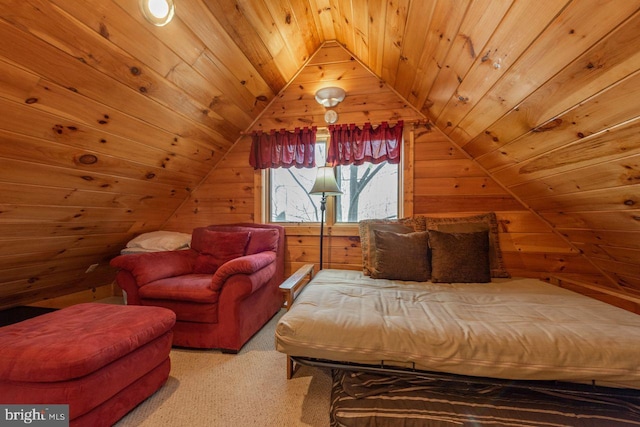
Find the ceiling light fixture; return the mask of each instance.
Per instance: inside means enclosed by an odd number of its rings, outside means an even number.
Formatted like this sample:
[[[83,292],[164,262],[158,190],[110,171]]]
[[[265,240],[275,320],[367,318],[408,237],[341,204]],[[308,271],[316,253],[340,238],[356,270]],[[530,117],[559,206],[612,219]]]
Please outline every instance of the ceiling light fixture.
[[[317,102],[326,108],[335,107],[346,98],[346,92],[341,87],[327,87],[318,90],[315,95],[315,98]],[[333,110],[327,110],[324,116],[325,123],[332,124],[338,120],[338,114]]]
[[[175,8],[173,0],[140,0],[140,6],[144,16],[151,24],[158,26],[163,26],[169,23],[172,19],[175,12]]]
[[[324,119],[326,123],[331,124],[332,124],[336,123],[338,119],[338,115],[336,111],[332,110],[327,110],[324,115]]]
[[[343,88],[337,87],[327,87],[318,90],[315,95],[315,98],[317,102],[327,108],[336,106],[345,99],[346,94]]]

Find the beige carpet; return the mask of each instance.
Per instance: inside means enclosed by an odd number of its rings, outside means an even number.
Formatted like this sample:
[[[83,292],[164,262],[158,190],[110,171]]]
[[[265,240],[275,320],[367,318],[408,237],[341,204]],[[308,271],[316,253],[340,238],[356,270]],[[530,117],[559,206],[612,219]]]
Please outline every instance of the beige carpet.
[[[330,372],[303,366],[290,381],[286,379],[286,356],[275,351],[274,338],[275,323],[285,312],[281,311],[236,355],[223,354],[218,351],[202,350],[173,349],[171,353],[172,368],[168,381],[160,390],[119,421],[117,427],[134,426],[225,426],[258,426],[263,427],[274,426],[291,427],[302,426],[325,427],[329,425],[329,403],[331,383]]]

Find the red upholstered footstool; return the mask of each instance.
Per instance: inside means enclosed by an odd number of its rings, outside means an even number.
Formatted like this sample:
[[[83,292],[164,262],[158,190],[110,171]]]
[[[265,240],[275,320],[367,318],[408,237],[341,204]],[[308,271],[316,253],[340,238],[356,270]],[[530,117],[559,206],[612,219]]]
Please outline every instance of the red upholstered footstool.
[[[169,353],[172,345],[172,329],[176,318],[172,311],[160,307],[124,306],[94,303],[76,305],[5,327],[0,328],[0,404],[69,404],[70,426],[110,426],[162,386],[167,380],[170,369]]]

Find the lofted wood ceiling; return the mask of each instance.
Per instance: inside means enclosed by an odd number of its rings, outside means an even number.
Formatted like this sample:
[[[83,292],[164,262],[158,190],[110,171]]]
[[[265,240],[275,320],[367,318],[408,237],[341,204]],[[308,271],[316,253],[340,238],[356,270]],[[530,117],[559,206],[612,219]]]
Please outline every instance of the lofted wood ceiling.
[[[134,0],[4,0],[0,2],[0,236],[1,306],[52,296],[111,281],[114,272],[105,265],[135,233],[161,228],[246,131],[322,124],[322,109],[312,100],[316,88],[335,84],[346,88],[349,100],[339,107],[340,120],[354,122],[392,120],[406,116],[435,125],[507,190],[562,234],[577,249],[583,251],[616,288],[636,294],[640,289],[640,36],[640,0],[609,0],[176,0],[176,18],[164,28],[147,24]],[[356,61],[365,66],[376,91],[394,92],[394,97],[371,100],[369,84],[363,86],[344,66],[333,68],[314,55],[321,49],[341,45],[351,54],[343,62]],[[85,276],[84,269],[91,263],[101,263],[94,273]]]

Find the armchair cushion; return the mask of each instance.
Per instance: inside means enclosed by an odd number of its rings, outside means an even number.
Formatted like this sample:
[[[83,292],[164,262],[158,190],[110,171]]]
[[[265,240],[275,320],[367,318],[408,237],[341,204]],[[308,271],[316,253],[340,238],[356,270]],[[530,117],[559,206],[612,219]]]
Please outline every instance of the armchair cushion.
[[[191,250],[184,250],[182,251],[171,251],[123,255],[116,257],[111,261],[111,265],[117,268],[129,271],[135,278],[137,283],[140,287],[152,281],[160,279],[188,274],[192,272],[197,253]]]
[[[213,274],[222,265],[228,261],[245,255],[248,243],[251,237],[252,233],[248,231],[215,231],[204,228],[199,228],[193,231],[192,244],[192,248],[200,253],[196,260],[193,271],[194,273]]]
[[[276,252],[278,247],[279,231],[274,229],[258,229],[251,232],[251,239],[247,247],[246,255],[248,255],[261,253],[267,251]]]
[[[215,226],[202,227],[205,229],[219,231],[243,231],[250,232],[251,234],[250,240],[247,246],[245,254],[248,255],[259,253],[266,251],[277,251],[280,234],[280,230],[273,228],[260,228],[237,225],[213,225]],[[193,234],[198,234],[195,229]]]
[[[177,277],[171,277],[157,280],[149,283],[140,289],[140,296],[144,299],[158,299],[182,301],[189,301],[201,303],[218,303],[219,292],[213,290],[211,286],[212,278],[211,274],[188,274]]]

